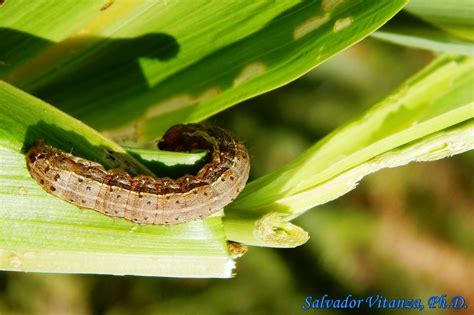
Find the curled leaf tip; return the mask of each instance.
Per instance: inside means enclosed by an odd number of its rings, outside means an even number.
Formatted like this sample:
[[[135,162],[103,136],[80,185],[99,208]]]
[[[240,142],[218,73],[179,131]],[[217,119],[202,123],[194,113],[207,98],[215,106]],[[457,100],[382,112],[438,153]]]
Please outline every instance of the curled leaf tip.
[[[272,247],[286,247],[286,248],[299,246],[305,243],[310,238],[307,232],[301,228],[289,222],[283,220],[282,214],[273,212],[264,216],[255,223],[254,237],[262,242],[271,244]]]

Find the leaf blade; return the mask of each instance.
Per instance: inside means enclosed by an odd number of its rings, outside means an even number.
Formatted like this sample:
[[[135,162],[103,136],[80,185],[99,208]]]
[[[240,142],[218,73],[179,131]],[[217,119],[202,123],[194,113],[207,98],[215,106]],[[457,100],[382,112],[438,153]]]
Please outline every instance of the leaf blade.
[[[139,226],[125,220],[115,220],[91,210],[81,210],[77,207],[47,193],[32,179],[26,168],[25,155],[21,152],[26,140],[40,137],[58,145],[63,141],[73,145],[75,151],[94,157],[97,161],[108,161],[101,146],[121,152],[129,162],[136,162],[121,147],[102,137],[99,133],[35,98],[5,83],[0,81],[0,226],[0,269],[45,272],[97,273],[187,277],[230,277],[234,264],[228,253],[220,216],[172,227],[158,226]]]
[[[99,32],[87,33],[88,37],[113,33],[113,37],[107,43],[104,38],[86,39],[87,43],[74,38],[53,44],[52,51],[38,51],[38,66],[42,69],[38,75],[32,74],[31,67],[19,64],[6,76],[12,82],[45,99],[95,127],[118,132],[117,128],[128,128],[131,121],[139,120],[137,134],[142,142],[154,139],[168,127],[178,122],[194,122],[202,120],[241,101],[278,87],[302,75],[323,61],[365,37],[384,23],[405,5],[406,0],[388,1],[323,1],[287,1],[273,3],[240,1],[207,3],[198,1],[189,5],[174,1],[166,7],[159,6],[136,9],[128,22],[127,27],[112,33],[120,24],[120,20],[113,20]],[[127,57],[119,52],[126,50],[116,48],[145,45],[143,33],[160,30],[161,46],[174,47],[174,55],[169,58],[148,58],[144,52]],[[190,15],[184,26],[180,26],[172,19]],[[27,81],[10,79],[17,77],[15,73],[28,73]],[[60,55],[59,62],[53,58],[41,58],[41,54]],[[111,55],[121,60],[117,65],[106,58]],[[66,47],[74,51],[71,56],[63,56]],[[87,57],[95,50],[95,57]],[[60,70],[52,67],[53,61]]]

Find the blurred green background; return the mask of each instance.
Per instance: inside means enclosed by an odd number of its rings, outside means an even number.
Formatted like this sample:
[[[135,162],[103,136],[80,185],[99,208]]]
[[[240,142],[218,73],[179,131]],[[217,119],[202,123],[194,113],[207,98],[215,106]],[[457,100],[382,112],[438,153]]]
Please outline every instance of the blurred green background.
[[[0,313],[67,314],[290,314],[306,313],[301,308],[307,295],[318,297],[327,294],[335,298],[345,298],[349,293],[359,298],[377,294],[393,298],[420,298],[426,304],[427,297],[443,294],[464,296],[468,302],[474,303],[474,272],[473,194],[474,184],[472,176],[474,167],[473,152],[430,163],[418,163],[399,168],[385,170],[366,177],[356,189],[339,199],[316,208],[297,219],[296,224],[306,229],[312,237],[306,244],[295,249],[272,249],[252,247],[237,263],[236,276],[232,279],[179,279],[86,275],[60,275],[0,272]],[[434,58],[429,52],[396,46],[371,39],[366,39],[288,85],[240,104],[212,118],[211,123],[231,129],[249,148],[252,161],[251,177],[257,178],[291,161],[317,140],[347,121],[353,119]],[[419,310],[371,310],[370,314],[411,314]],[[337,310],[308,310],[309,314],[342,314]],[[466,310],[454,310],[452,314],[472,314],[472,307]],[[370,312],[364,308],[345,312],[364,314]],[[434,314],[451,314],[445,310],[422,311]]]

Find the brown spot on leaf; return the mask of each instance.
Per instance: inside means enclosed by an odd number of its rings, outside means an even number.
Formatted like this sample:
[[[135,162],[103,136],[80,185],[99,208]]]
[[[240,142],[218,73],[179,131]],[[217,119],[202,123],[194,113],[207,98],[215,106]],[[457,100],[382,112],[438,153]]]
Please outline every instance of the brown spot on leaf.
[[[239,257],[243,255],[247,252],[248,248],[246,245],[236,242],[231,241],[227,241],[227,247],[230,254],[235,257]]]
[[[114,2],[113,0],[112,0],[110,1],[109,1],[103,5],[100,9],[100,11],[104,11],[108,9],[110,7],[111,7]]]

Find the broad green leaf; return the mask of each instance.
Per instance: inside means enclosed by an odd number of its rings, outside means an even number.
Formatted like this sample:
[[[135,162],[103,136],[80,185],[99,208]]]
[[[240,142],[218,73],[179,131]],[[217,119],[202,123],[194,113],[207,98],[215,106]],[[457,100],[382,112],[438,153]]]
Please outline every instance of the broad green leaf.
[[[391,42],[397,44],[440,52],[456,53],[466,55],[474,55],[474,42],[470,40],[458,37],[419,19],[413,17],[407,14],[399,14],[381,28],[372,34],[373,37]]]
[[[225,226],[227,235],[230,239],[238,241],[242,240],[249,244],[267,246],[270,242],[284,246],[294,246],[298,244],[278,241],[295,234],[298,239],[304,239],[301,233],[284,226],[284,222],[319,204],[332,200],[354,188],[362,177],[384,167],[392,167],[406,164],[412,161],[440,158],[473,149],[473,129],[472,122],[467,122],[474,117],[474,97],[472,91],[474,84],[474,59],[466,57],[443,56],[409,80],[396,91],[357,120],[334,132],[316,144],[292,163],[247,185],[239,198],[226,209]],[[279,218],[281,229],[265,229],[269,232],[263,236],[257,233],[256,225],[275,224],[275,218]]]
[[[239,102],[287,83],[302,75],[325,60],[367,36],[387,21],[404,6],[407,0],[357,1],[326,0],[318,1],[203,1],[116,1],[104,9],[103,2],[69,1],[70,7],[60,6],[54,8],[42,2],[23,1],[7,1],[0,10],[0,32],[4,45],[0,44],[0,58],[5,62],[0,72],[3,79],[44,99],[96,128],[117,136],[131,131],[142,142],[154,139],[175,122],[194,122],[202,120]],[[29,20],[42,21],[41,27],[27,24]],[[54,16],[54,28],[49,25],[50,16]],[[19,11],[28,19],[15,18]],[[62,19],[62,14],[66,9],[68,13]]]
[[[406,7],[407,11],[440,28],[457,36],[463,38],[473,41],[474,39],[474,6],[472,0],[452,0],[448,1],[440,0],[412,0]]]
[[[32,179],[27,170],[24,153],[35,139],[45,139],[47,143],[84,157],[98,161],[109,167],[114,165],[108,158],[111,150],[119,154],[116,159],[123,161],[127,167],[141,173],[147,171],[138,161],[129,155],[120,147],[85,125],[45,103],[1,81],[0,84],[0,269],[11,270],[50,272],[128,274],[158,276],[193,277],[230,277],[234,264],[228,253],[221,217],[214,217],[173,227],[135,225],[125,220],[115,220],[91,210],[83,210],[47,193]],[[185,164],[200,158],[202,154],[189,155],[185,158],[179,153],[174,162]],[[170,158],[170,152],[161,154]],[[146,155],[142,160],[147,161]]]

